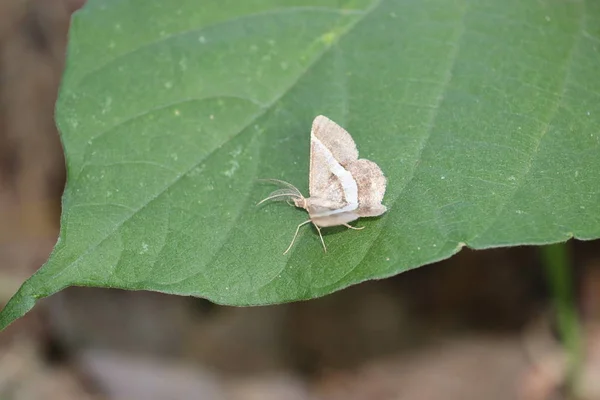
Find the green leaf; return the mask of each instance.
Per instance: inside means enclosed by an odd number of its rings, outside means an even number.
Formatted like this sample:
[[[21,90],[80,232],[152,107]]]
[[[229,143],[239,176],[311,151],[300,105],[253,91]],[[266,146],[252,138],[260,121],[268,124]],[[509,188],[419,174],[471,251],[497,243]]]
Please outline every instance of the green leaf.
[[[476,248],[560,242],[570,238],[591,239],[600,237],[600,2],[593,0],[296,0],[198,1],[92,0],[73,18],[66,71],[56,112],[68,162],[68,182],[64,197],[60,239],[48,262],[23,286],[0,315],[0,328],[27,312],[37,300],[72,285],[140,289],[204,297],[221,304],[254,305],[314,298],[365,280],[386,277],[451,256],[465,245]],[[389,210],[383,217],[359,220],[360,232],[341,228],[324,228],[328,252],[324,254],[315,230],[305,226],[290,254],[282,255],[298,224],[307,218],[306,213],[282,203],[254,206],[273,189],[257,182],[257,177],[289,180],[307,196],[310,125],[314,116],[324,114],[346,128],[356,140],[361,156],[377,162],[389,178],[385,202]]]

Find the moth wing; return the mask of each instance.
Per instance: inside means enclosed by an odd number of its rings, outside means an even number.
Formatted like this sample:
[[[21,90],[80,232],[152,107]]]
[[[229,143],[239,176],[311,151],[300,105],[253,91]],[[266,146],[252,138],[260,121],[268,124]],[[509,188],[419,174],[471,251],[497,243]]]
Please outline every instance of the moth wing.
[[[342,212],[328,215],[320,216],[311,216],[311,221],[316,225],[320,227],[326,227],[343,225],[355,220],[360,217],[356,212],[352,211]]]
[[[337,203],[341,207],[346,203],[344,196],[344,190],[342,184],[339,179],[332,171],[331,166],[328,161],[328,154],[333,156],[334,160],[343,168],[347,163],[358,160],[358,152],[354,141],[348,132],[327,117],[321,116],[317,116],[312,123],[311,136],[310,166],[309,183],[309,192],[311,197],[316,197],[324,199],[328,199]]]
[[[336,160],[338,160],[340,164],[344,165],[349,162],[358,160],[358,151],[355,143],[351,136],[346,130],[336,123],[325,116],[319,115],[314,120],[312,125],[311,134],[321,141],[331,152]]]
[[[340,210],[340,205],[327,199],[315,198],[312,197],[308,199],[308,205],[307,210],[311,219],[311,221],[320,227],[325,227],[342,225],[355,220],[360,217],[355,211],[351,210],[344,211]]]
[[[353,212],[362,217],[369,217],[378,216],[386,212],[387,208],[381,204],[386,190],[387,180],[379,166],[375,162],[365,159],[361,159],[347,164],[347,168],[354,178],[356,182],[358,190],[358,208]]]

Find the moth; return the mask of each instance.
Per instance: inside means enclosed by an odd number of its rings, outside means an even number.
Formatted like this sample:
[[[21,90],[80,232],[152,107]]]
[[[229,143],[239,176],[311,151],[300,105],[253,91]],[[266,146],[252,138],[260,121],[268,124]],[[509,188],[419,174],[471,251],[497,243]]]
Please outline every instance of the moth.
[[[269,200],[285,200],[291,205],[290,200],[297,207],[305,209],[309,215],[309,219],[298,225],[292,241],[283,254],[287,253],[292,247],[302,226],[310,222],[317,228],[325,253],[327,249],[320,228],[342,225],[355,230],[364,229],[351,226],[349,223],[361,217],[381,216],[388,209],[381,203],[385,193],[387,181],[383,173],[377,164],[367,159],[359,159],[356,145],[350,134],[340,126],[325,116],[319,115],[313,121],[311,132],[309,180],[309,197],[305,198],[297,188],[288,182],[275,179],[265,179],[282,187],[258,203],[259,205]]]

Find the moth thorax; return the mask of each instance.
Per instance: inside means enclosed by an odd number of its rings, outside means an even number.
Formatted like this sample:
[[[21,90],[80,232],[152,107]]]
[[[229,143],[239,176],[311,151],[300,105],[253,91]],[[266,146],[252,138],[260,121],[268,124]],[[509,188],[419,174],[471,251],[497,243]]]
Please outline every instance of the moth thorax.
[[[296,207],[307,209],[307,199],[303,197],[299,198],[294,198],[294,203]]]

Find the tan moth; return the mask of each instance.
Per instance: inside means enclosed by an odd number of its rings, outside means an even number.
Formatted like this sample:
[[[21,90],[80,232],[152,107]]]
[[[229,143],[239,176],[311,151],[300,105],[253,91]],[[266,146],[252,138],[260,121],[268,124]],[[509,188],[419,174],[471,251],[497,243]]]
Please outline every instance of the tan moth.
[[[320,228],[343,225],[351,229],[359,230],[365,227],[357,228],[347,224],[361,217],[372,217],[382,215],[388,209],[381,204],[386,188],[386,179],[378,165],[368,159],[358,159],[358,153],[355,142],[347,131],[327,117],[317,116],[313,122],[311,132],[309,180],[309,197],[305,198],[296,187],[284,181],[273,179],[265,180],[282,186],[282,188],[273,192],[258,204],[271,200],[292,200],[295,206],[306,210],[310,218],[298,225],[292,241],[284,254],[290,250],[302,226],[310,222],[317,228],[325,252],[326,248]]]

